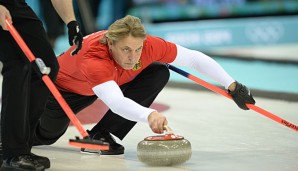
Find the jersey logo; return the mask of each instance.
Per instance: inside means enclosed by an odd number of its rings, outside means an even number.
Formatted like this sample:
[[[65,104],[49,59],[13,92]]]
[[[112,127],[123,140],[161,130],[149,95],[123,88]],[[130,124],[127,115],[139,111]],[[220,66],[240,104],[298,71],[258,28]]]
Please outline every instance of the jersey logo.
[[[134,66],[132,69],[134,71],[135,71],[141,68],[142,66],[140,59]]]

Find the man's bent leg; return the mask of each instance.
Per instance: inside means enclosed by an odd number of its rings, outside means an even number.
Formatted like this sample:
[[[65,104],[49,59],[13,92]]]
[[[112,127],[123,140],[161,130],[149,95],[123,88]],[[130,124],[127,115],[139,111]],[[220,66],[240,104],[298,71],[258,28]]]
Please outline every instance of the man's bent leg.
[[[49,145],[54,143],[64,134],[68,127],[70,121],[68,117],[63,110],[60,105],[52,95],[50,95],[50,96],[47,103],[45,111],[42,116],[41,115],[40,121],[36,128],[35,136],[34,141],[34,145]],[[75,114],[76,114],[80,111],[93,103],[97,98],[96,96],[84,96],[72,93],[64,92],[61,91],[61,93],[64,98],[68,104]]]
[[[133,100],[139,104],[146,107],[150,107],[153,102],[157,96],[167,83],[169,79],[169,71],[166,65],[161,63],[153,63],[145,69],[132,81],[128,83],[121,86],[124,96]],[[99,122],[90,132],[90,134],[94,134],[100,130],[104,130],[109,132],[116,136],[122,140],[134,126],[136,122],[128,120],[116,114],[109,110],[105,115]]]

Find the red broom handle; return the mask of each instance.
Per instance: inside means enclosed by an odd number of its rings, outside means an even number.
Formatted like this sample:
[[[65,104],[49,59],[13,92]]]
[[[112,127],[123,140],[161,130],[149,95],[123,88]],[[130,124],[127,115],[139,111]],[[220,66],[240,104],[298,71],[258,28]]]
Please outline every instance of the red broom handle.
[[[48,75],[44,74],[43,73],[42,79],[49,89],[62,108],[65,112],[71,121],[75,126],[81,134],[84,138],[85,137],[89,136],[85,129],[83,128],[81,123],[77,118],[74,113],[60,93]],[[8,28],[8,30],[11,34],[17,43],[25,54],[29,60],[30,62],[34,62],[36,59],[35,57],[24,41],[19,34],[13,25],[6,19],[6,24]]]
[[[168,64],[168,68],[173,71],[195,82],[210,90],[222,95],[232,100],[232,96],[222,89],[207,82],[191,74],[176,67],[172,65]],[[283,119],[277,116],[272,113],[261,108],[253,104],[250,104],[246,103],[246,106],[251,109],[273,120],[298,132],[298,126]]]

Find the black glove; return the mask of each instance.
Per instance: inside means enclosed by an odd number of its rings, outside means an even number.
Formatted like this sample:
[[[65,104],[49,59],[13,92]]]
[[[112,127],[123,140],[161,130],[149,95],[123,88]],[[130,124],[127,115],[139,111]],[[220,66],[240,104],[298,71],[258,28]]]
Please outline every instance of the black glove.
[[[238,106],[240,108],[244,110],[249,110],[245,103],[254,104],[255,104],[255,100],[254,100],[250,91],[246,86],[241,84],[241,83],[236,82],[236,86],[235,90],[231,92],[229,89],[228,92],[232,97],[234,101]]]
[[[73,44],[76,44],[77,45],[75,49],[71,52],[71,55],[73,55],[77,54],[82,47],[83,35],[81,32],[79,25],[77,21],[72,21],[67,24],[68,29],[69,43],[72,47]]]

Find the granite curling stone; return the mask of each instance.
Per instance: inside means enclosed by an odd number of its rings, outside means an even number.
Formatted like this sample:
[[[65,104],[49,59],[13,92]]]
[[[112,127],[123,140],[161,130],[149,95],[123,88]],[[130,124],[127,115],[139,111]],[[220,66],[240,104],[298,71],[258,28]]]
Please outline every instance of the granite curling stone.
[[[137,148],[137,156],[140,161],[148,165],[155,166],[165,166],[178,165],[183,163],[190,159],[192,154],[191,143],[183,137],[172,133],[166,133],[165,135],[151,136],[145,138],[145,139],[138,143]]]

